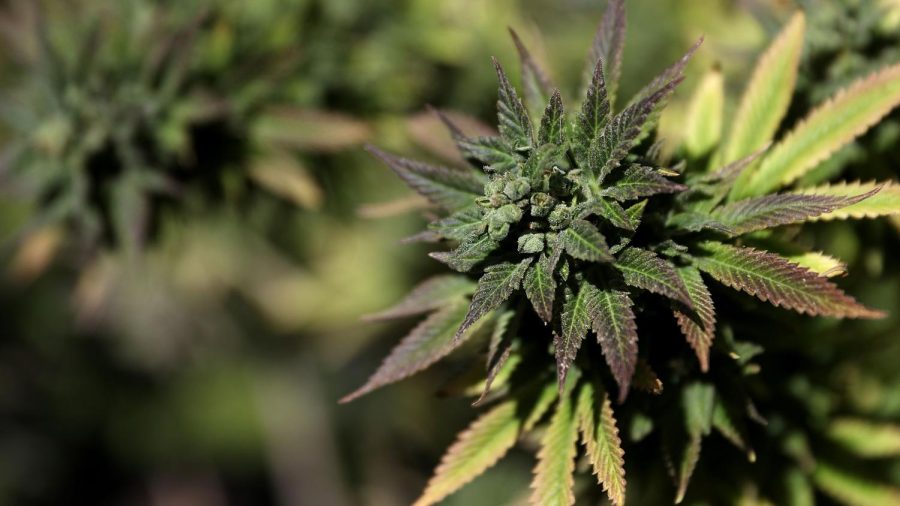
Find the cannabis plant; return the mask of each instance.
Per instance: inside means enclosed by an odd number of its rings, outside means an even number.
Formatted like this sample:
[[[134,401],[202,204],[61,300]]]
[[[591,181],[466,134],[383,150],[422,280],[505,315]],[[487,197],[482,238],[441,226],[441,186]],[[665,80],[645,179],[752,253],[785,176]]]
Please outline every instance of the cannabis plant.
[[[249,188],[261,187],[305,205],[315,205],[318,194],[311,177],[294,160],[283,124],[293,124],[291,110],[275,109],[285,102],[285,80],[297,66],[297,50],[291,37],[284,43],[284,24],[254,26],[255,17],[238,15],[251,10],[228,1],[163,3],[141,0],[64,3],[10,2],[3,13],[4,36],[19,44],[20,79],[13,80],[3,119],[12,136],[4,151],[5,186],[34,204],[35,217],[28,230],[63,224],[79,244],[136,247],[153,238],[166,210],[195,209],[234,200]]]
[[[613,504],[625,504],[625,450],[641,452],[650,440],[658,443],[674,481],[676,503],[684,498],[703,443],[714,427],[753,461],[747,423],[762,420],[745,378],[760,367],[753,360],[761,350],[736,318],[747,309],[767,314],[743,298],[720,294],[719,284],[784,309],[811,316],[873,319],[885,315],[858,302],[828,279],[838,261],[816,252],[781,254],[780,242],[787,226],[818,220],[877,216],[898,211],[900,201],[893,183],[848,183],[779,192],[872,126],[900,101],[900,67],[886,68],[848,87],[820,106],[770,147],[791,99],[805,20],[797,14],[759,62],[723,143],[715,129],[698,120],[703,149],[674,163],[664,157],[660,140],[654,138],[657,122],[701,40],[629,100],[617,106],[625,30],[624,2],[611,1],[591,47],[584,97],[574,113],[567,112],[561,94],[513,33],[522,62],[523,101],[497,60],[499,136],[467,138],[448,118],[444,119],[462,154],[472,163],[467,169],[433,166],[369,148],[440,212],[418,238],[444,247],[430,255],[460,274],[439,275],[418,285],[406,299],[372,318],[389,319],[428,313],[361,388],[344,398],[345,402],[421,371],[454,351],[485,351],[484,377],[461,390],[489,408],[451,445],[417,505],[435,504],[496,463],[520,439],[540,439],[531,496],[532,504],[574,504],[576,491],[574,474],[580,436],[586,461]],[[707,114],[721,100],[696,99],[698,114]],[[628,426],[626,441],[619,433]]]

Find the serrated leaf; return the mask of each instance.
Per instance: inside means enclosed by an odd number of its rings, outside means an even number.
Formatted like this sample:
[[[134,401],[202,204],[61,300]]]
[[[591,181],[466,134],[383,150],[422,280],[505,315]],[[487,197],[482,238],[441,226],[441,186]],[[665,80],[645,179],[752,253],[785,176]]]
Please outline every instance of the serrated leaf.
[[[455,249],[449,253],[446,259],[446,263],[452,268],[460,272],[466,272],[482,261],[493,251],[499,246],[499,243],[490,238],[489,234],[480,234],[482,235],[471,236],[465,240]]]
[[[704,230],[708,230],[717,232],[728,235],[733,235],[734,230],[709,214],[699,212],[687,211],[673,214],[666,219],[666,226],[676,229],[679,233],[690,232],[698,232]]]
[[[724,81],[721,71],[717,68],[713,68],[703,76],[694,93],[689,104],[686,120],[685,145],[688,153],[694,158],[698,158],[707,154],[719,143],[721,136],[724,105]]]
[[[589,83],[592,79],[598,61],[602,61],[606,67],[605,78],[610,104],[614,104],[620,78],[626,27],[626,20],[624,0],[611,0],[608,5],[594,38],[584,73],[584,82]]]
[[[746,247],[738,247],[710,241],[700,245],[706,256],[695,255],[695,265],[718,281],[732,288],[743,291],[773,305],[812,315],[846,318],[883,318],[883,313],[865,307],[849,296],[828,280],[775,254]]]
[[[551,91],[553,87],[546,73],[537,64],[515,31],[511,27],[509,31],[517,50],[520,59],[521,69],[522,84],[524,88],[524,97],[528,110],[535,115],[539,114],[550,96]]]
[[[624,173],[621,179],[601,191],[601,195],[610,197],[620,201],[625,201],[665,193],[675,193],[687,190],[686,186],[671,181],[654,170],[650,168],[632,164]]]
[[[485,269],[484,275],[480,278],[467,313],[457,332],[457,337],[461,336],[468,328],[486,314],[501,305],[520,285],[525,273],[533,259],[529,257],[516,264],[506,262],[490,266]]]
[[[621,447],[621,441],[609,396],[604,392],[599,395],[599,400],[591,383],[586,383],[581,388],[577,402],[576,413],[582,440],[594,473],[614,506],[622,506],[625,502],[626,484],[624,464],[624,452]]]
[[[541,441],[541,447],[538,453],[538,461],[534,471],[534,478],[531,485],[532,493],[530,499],[531,504],[537,506],[570,506],[575,503],[574,488],[574,474],[577,445],[578,428],[573,413],[571,400],[568,395],[561,399],[546,431]]]
[[[671,264],[649,251],[629,246],[619,253],[613,266],[621,271],[627,284],[659,294],[681,302],[690,308],[694,307],[684,284]]]
[[[652,128],[652,114],[660,103],[670,95],[681,81],[680,77],[663,86],[658,90],[645,98],[627,107],[621,112],[613,117],[605,126],[601,134],[591,146],[588,155],[588,170],[601,182],[614,170],[633,147],[640,141],[642,133],[647,129]]]
[[[528,148],[533,147],[534,143],[533,136],[533,126],[525,108],[508,79],[500,64],[496,59],[492,58],[493,63],[498,76],[499,86],[499,95],[497,104],[498,110],[498,125],[502,138],[517,151]]]
[[[531,302],[535,311],[544,322],[551,322],[553,315],[553,307],[557,285],[550,266],[550,259],[546,255],[542,255],[539,261],[530,267],[525,276],[523,284],[526,295]]]
[[[634,313],[632,309],[633,303],[627,292],[607,287],[602,287],[597,290],[596,296],[597,300],[595,304],[596,308],[592,316],[592,326],[596,334],[604,356],[619,387],[619,403],[623,402],[627,396],[637,360],[638,348],[637,344],[638,336]]]
[[[896,505],[900,504],[900,489],[882,483],[872,482],[860,477],[851,474],[823,462],[819,461],[813,474],[813,478],[818,488],[828,495],[847,505],[860,506],[877,506]]]
[[[803,13],[798,11],[758,61],[751,78],[742,96],[724,152],[723,162],[729,163],[749,155],[760,148],[772,139],[787,110],[794,91],[800,56],[804,38],[805,20]]]
[[[471,206],[455,212],[445,218],[434,221],[428,225],[429,229],[444,238],[453,240],[462,241],[468,238],[484,232],[486,225],[483,220],[483,212],[481,208],[477,206]]]
[[[813,220],[822,215],[863,201],[878,192],[878,187],[867,193],[850,196],[779,194],[750,198],[727,204],[714,210],[712,217],[731,229],[731,236],[743,235],[750,232]]]
[[[486,367],[488,373],[481,390],[480,396],[472,405],[478,407],[486,398],[494,382],[505,369],[514,351],[518,346],[518,341],[513,335],[517,326],[512,324],[516,313],[511,310],[505,310],[497,318],[491,336]],[[511,374],[511,370],[507,370],[507,374]]]
[[[460,170],[426,164],[392,155],[369,145],[367,150],[380,159],[404,180],[409,186],[435,204],[451,211],[467,207],[473,205],[476,198],[482,195],[485,179],[472,170]]]
[[[613,260],[604,237],[595,226],[584,220],[574,220],[568,229],[560,233],[559,237],[562,245],[570,256],[582,260],[594,262],[607,262]]]
[[[682,280],[693,303],[693,311],[676,305],[673,311],[680,329],[697,356],[702,371],[707,372],[709,364],[709,351],[715,336],[715,328],[716,322],[714,305],[711,295],[702,278],[699,271],[693,267],[687,266],[677,268],[677,273]]]
[[[843,182],[811,188],[798,189],[796,193],[808,195],[848,196],[864,194],[868,194],[880,188],[880,190],[864,200],[816,217],[815,219],[823,221],[842,219],[852,219],[873,218],[900,214],[900,185],[892,181],[863,183],[864,182]]]
[[[568,370],[574,360],[581,345],[591,325],[592,315],[596,312],[597,296],[597,288],[585,281],[580,284],[577,294],[567,290],[566,297],[561,316],[561,334],[555,336],[554,340],[557,369],[558,386],[561,392],[564,387]]]
[[[513,447],[517,439],[521,423],[517,414],[517,404],[513,401],[507,401],[495,407],[481,416],[459,435],[453,445],[447,450],[423,494],[413,506],[428,506],[437,503],[462,487],[491,467]]]
[[[349,402],[376,389],[403,379],[425,369],[447,355],[474,333],[470,331],[458,335],[456,331],[466,315],[466,307],[465,301],[449,305],[433,313],[420,323],[395,347],[377,370],[362,387],[341,399],[342,403]]]
[[[617,202],[599,197],[577,205],[575,209],[575,216],[579,219],[583,219],[593,215],[599,216],[607,220],[614,226],[631,232],[635,231],[636,227],[632,222],[627,212]]]
[[[828,435],[831,439],[858,456],[866,458],[884,458],[900,456],[900,425],[887,423],[872,422],[864,419],[840,418],[832,422],[828,429]]]
[[[708,213],[726,199],[731,191],[735,181],[751,167],[769,148],[768,144],[759,150],[748,156],[719,168],[712,172],[704,175],[692,185],[690,189],[681,194],[677,198],[684,203],[690,211],[700,213]],[[694,199],[698,192],[706,196],[700,199]]]
[[[587,149],[597,142],[610,120],[611,109],[603,73],[603,63],[600,59],[595,64],[595,68],[591,82],[587,89],[586,98],[579,113],[575,124],[573,150],[580,166],[587,162]]]
[[[395,305],[380,312],[365,316],[364,320],[373,321],[405,317],[423,313],[444,306],[449,302],[457,300],[466,295],[471,294],[475,287],[474,283],[466,277],[452,274],[435,276],[430,278],[416,286],[405,298]]]
[[[559,89],[555,89],[545,110],[541,122],[539,132],[539,142],[541,145],[548,144],[554,144],[560,146],[564,145],[564,127],[565,113]]]
[[[900,64],[884,69],[858,81],[820,106],[804,119],[775,146],[754,173],[747,185],[734,187],[732,199],[765,194],[780,187],[790,184],[869,129],[900,104]]]
[[[635,224],[636,228],[642,220],[644,210],[649,200],[643,200],[626,208],[626,212],[628,215],[630,221]]]
[[[479,162],[482,169],[489,172],[502,173],[515,169],[520,161],[519,157],[502,137],[474,137],[472,138],[461,138],[456,141],[460,151],[465,158]]]
[[[847,272],[847,265],[840,260],[820,252],[807,252],[799,254],[784,256],[787,260],[827,278],[845,275]]]
[[[565,163],[566,151],[564,147],[551,144],[545,144],[536,149],[525,164],[523,171],[523,175],[533,181],[541,181],[548,169]]]

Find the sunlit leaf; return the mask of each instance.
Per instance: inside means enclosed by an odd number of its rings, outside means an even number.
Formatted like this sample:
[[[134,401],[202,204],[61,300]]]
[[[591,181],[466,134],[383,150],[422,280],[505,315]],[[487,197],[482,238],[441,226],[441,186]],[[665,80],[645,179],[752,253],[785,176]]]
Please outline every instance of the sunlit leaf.
[[[624,463],[624,452],[621,447],[620,437],[609,396],[604,392],[595,392],[591,383],[585,383],[581,388],[577,402],[576,413],[581,437],[594,473],[608,495],[611,503],[617,506],[622,506],[625,502],[626,485]]]
[[[534,471],[534,478],[531,484],[532,493],[530,503],[536,506],[570,506],[575,503],[574,482],[575,459],[577,447],[578,427],[573,413],[572,402],[567,394],[560,401],[541,442],[541,447],[538,453],[538,461]]]

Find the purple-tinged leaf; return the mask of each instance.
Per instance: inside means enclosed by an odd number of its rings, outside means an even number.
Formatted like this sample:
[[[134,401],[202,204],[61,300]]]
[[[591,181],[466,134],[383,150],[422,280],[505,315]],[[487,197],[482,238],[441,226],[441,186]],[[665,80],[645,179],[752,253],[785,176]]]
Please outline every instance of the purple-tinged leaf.
[[[498,61],[494,58],[492,60],[497,73],[499,82],[498,115],[499,130],[503,139],[517,151],[533,147],[534,143],[532,123],[525,108]]]
[[[715,334],[716,321],[714,304],[710,293],[701,276],[700,271],[692,266],[677,268],[677,273],[683,282],[693,303],[694,309],[690,310],[676,304],[673,311],[678,324],[683,334],[697,356],[702,372],[708,371],[709,363],[709,353]]]
[[[524,279],[524,289],[527,297],[531,302],[535,311],[544,322],[551,322],[553,314],[553,307],[557,286],[550,263],[550,258],[543,254],[539,261],[530,267]]]
[[[691,309],[693,304],[683,282],[671,264],[649,251],[629,246],[619,253],[613,266],[622,272],[625,281],[628,285],[644,289],[670,298],[683,303]]]
[[[462,170],[430,165],[392,155],[369,145],[366,150],[379,158],[400,176],[409,186],[435,204],[451,211],[467,207],[473,205],[476,198],[482,195],[485,179],[472,170]]]
[[[471,294],[475,287],[475,283],[464,276],[449,274],[432,277],[416,286],[405,298],[395,305],[383,311],[362,317],[367,321],[374,321],[407,317],[419,314],[439,308],[455,300],[460,300],[464,296]]]
[[[666,226],[676,229],[676,232],[684,233],[687,232],[698,232],[704,230],[709,230],[732,236],[734,230],[709,214],[689,211],[671,215],[666,221]]]
[[[732,235],[736,236],[759,230],[808,221],[826,213],[861,202],[879,191],[880,187],[860,195],[848,196],[781,194],[746,199],[724,205],[713,212],[713,217],[733,230]]]
[[[617,202],[600,197],[596,199],[585,202],[576,206],[575,213],[576,218],[581,219],[594,215],[599,216],[610,222],[614,226],[632,232],[636,230],[636,225],[632,222],[627,213]]]
[[[698,268],[726,286],[743,291],[773,305],[815,316],[828,316],[842,318],[883,318],[885,313],[867,308],[845,293],[827,279],[777,255],[747,247],[738,247],[710,241],[699,245],[704,255],[695,255],[695,263]]]
[[[587,282],[582,282],[576,294],[566,289],[566,298],[561,316],[561,334],[556,335],[554,340],[557,365],[558,385],[561,393],[565,385],[568,371],[591,325],[591,320],[597,309],[597,288]]]
[[[638,336],[634,313],[632,309],[633,303],[626,291],[604,287],[598,289],[596,295],[597,299],[595,312],[592,316],[592,325],[606,361],[619,387],[619,403],[623,402],[627,396],[634,373],[637,360],[638,348],[637,344]]]
[[[461,302],[449,305],[429,316],[418,325],[394,348],[378,369],[361,388],[341,399],[342,403],[349,402],[376,389],[406,378],[425,369],[447,355],[474,333],[474,329],[459,336],[455,333],[466,314],[466,304]]]
[[[545,110],[542,118],[539,133],[539,142],[541,145],[548,144],[563,145],[565,140],[564,135],[565,112],[559,90],[555,89]]]
[[[489,254],[499,247],[499,243],[490,238],[489,234],[484,234],[477,236],[471,236],[465,240],[454,250],[444,255],[441,258],[435,257],[433,253],[431,256],[440,260],[445,257],[447,264],[453,269],[460,272],[467,272],[475,266],[487,258]]]
[[[603,64],[601,60],[597,60],[592,80],[587,90],[586,98],[579,113],[575,124],[573,148],[576,158],[581,166],[588,162],[588,148],[597,142],[610,120],[611,109],[603,73]]]
[[[616,506],[624,506],[626,486],[624,463],[624,454],[612,406],[607,393],[603,391],[594,392],[594,386],[590,383],[585,383],[580,390],[576,407],[576,415],[583,443],[586,449],[586,453],[599,482],[607,493],[611,503]]]
[[[484,402],[490,392],[492,384],[511,356],[518,343],[514,336],[517,325],[512,324],[516,315],[514,311],[508,310],[498,316],[491,336],[488,353],[487,368],[488,373],[484,383],[484,388],[479,398],[472,405],[477,406]]]
[[[687,186],[671,181],[651,168],[638,165],[631,165],[624,173],[621,179],[601,191],[601,195],[613,198],[620,202],[665,193],[676,193],[688,190]]]
[[[595,226],[584,220],[574,220],[568,229],[560,233],[559,240],[569,255],[577,259],[593,262],[608,262],[613,260],[604,237]]]
[[[478,168],[490,172],[502,173],[514,169],[521,160],[521,156],[502,138],[495,136],[487,136],[467,137],[443,111],[433,108],[431,109],[447,127],[460,152],[464,158],[478,164]]]
[[[457,337],[461,336],[466,330],[483,316],[499,306],[510,297],[513,292],[518,289],[525,274],[533,259],[529,257],[516,264],[506,262],[488,267],[479,281],[467,313],[457,332]]]
[[[544,70],[540,68],[515,31],[511,27],[509,31],[515,45],[520,58],[521,68],[522,84],[524,88],[524,99],[529,111],[533,114],[539,114],[544,106],[547,102],[553,89],[552,83]]]
[[[586,82],[590,82],[598,61],[603,61],[607,69],[605,74],[610,104],[614,103],[620,79],[626,28],[626,20],[624,0],[611,0],[595,35],[589,55],[584,74]]]

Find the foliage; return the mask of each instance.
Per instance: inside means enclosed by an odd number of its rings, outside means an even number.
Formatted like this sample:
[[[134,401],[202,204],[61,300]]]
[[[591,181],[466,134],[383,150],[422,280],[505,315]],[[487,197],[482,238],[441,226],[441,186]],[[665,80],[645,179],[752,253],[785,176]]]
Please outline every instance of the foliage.
[[[699,43],[626,102],[615,106],[625,20],[622,1],[611,1],[590,51],[585,97],[574,115],[565,111],[561,91],[552,88],[516,35],[527,90],[522,101],[498,61],[494,63],[500,86],[497,105],[499,136],[467,138],[450,119],[442,115],[462,154],[472,163],[467,169],[428,165],[370,149],[445,216],[431,223],[427,240],[452,247],[431,256],[478,281],[466,314],[459,317],[453,343],[459,343],[477,321],[495,328],[486,334],[488,380],[478,402],[516,403],[523,437],[547,409],[543,394],[555,381],[559,399],[543,431],[533,485],[533,504],[575,504],[572,475],[577,432],[581,431],[587,454],[612,503],[625,503],[625,482],[617,420],[645,417],[662,428],[659,438],[676,485],[676,503],[683,499],[700,460],[702,443],[715,427],[744,452],[750,452],[741,426],[761,419],[742,381],[760,350],[737,336],[747,332],[733,322],[735,299],[721,298],[711,280],[798,313],[839,318],[882,318],[885,313],[863,306],[820,273],[785,257],[772,244],[788,226],[825,218],[886,215],[900,212],[900,203],[891,191],[882,203],[868,205],[888,183],[832,186],[779,193],[864,132],[900,103],[896,66],[879,71],[842,90],[771,146],[786,112],[797,73],[805,22],[798,13],[762,57],[744,93],[735,120],[722,133],[707,133],[707,138],[724,140],[711,156],[689,156],[674,164],[665,159],[652,135],[659,117]],[[379,386],[404,378],[415,363],[392,365],[406,345],[402,343],[374,377]],[[468,467],[476,475],[509,449],[506,443]],[[709,116],[723,110],[698,98],[693,109]],[[606,395],[617,384],[620,407],[615,414]],[[685,344],[677,347],[669,335],[680,328]],[[685,347],[693,348],[694,362],[685,361]],[[447,482],[441,467],[436,471],[435,482]],[[430,363],[446,354],[443,347],[429,358]],[[451,450],[445,460],[457,461],[460,452]],[[866,207],[866,212],[841,212],[854,206]],[[703,87],[705,100],[721,100]],[[501,325],[499,315],[511,312],[511,320]],[[528,112],[544,110],[538,122]],[[597,352],[604,356],[606,367],[599,366]],[[633,387],[640,392],[626,402]],[[592,331],[598,344],[585,339]]]

